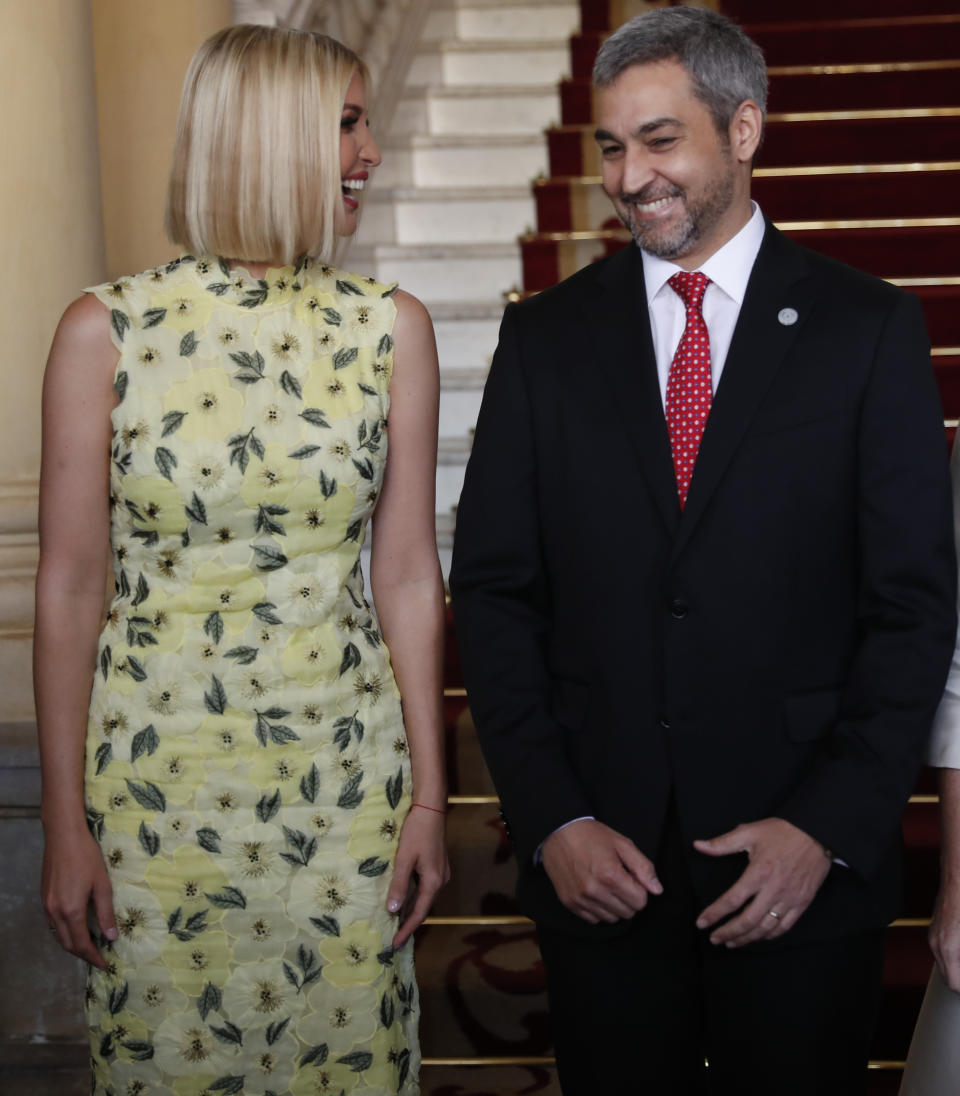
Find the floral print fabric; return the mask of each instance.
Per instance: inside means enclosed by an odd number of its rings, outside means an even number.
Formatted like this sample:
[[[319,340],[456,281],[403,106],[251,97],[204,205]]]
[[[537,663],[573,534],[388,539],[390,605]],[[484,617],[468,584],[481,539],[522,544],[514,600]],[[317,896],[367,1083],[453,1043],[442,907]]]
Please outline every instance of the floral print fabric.
[[[120,350],[110,460],[111,532],[116,590],[100,641],[86,740],[86,811],[111,876],[120,938],[101,942],[108,970],[91,969],[86,993],[96,1096],[340,1096],[418,1094],[417,997],[410,944],[397,953],[390,947],[397,921],[384,908],[399,831],[409,806],[410,770],[399,696],[374,611],[366,601],[358,554],[383,480],[392,358],[393,288],[307,261],[255,278],[214,258],[189,258],[91,290],[109,308],[114,341]]]

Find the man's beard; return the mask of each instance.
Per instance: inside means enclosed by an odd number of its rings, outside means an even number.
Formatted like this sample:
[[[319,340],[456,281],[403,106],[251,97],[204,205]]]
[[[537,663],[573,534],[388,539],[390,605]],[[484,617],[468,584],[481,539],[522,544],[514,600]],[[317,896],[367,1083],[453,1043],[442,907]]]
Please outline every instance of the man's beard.
[[[645,189],[633,195],[620,195],[620,202],[624,209],[616,211],[638,246],[654,256],[668,260],[680,258],[692,251],[697,243],[715,226],[730,206],[734,192],[734,173],[729,171],[712,181],[696,199],[688,201],[684,190],[678,187],[666,192],[656,193]],[[676,197],[680,199],[681,216],[665,223],[640,221],[630,215],[636,203],[650,202],[665,197]]]

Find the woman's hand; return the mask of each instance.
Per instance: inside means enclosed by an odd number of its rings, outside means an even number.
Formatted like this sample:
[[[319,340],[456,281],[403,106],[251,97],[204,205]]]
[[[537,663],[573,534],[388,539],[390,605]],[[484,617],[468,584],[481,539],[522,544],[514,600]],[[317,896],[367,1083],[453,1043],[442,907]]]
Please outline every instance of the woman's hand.
[[[928,934],[929,944],[944,980],[953,991],[960,993],[960,767],[939,769],[938,782],[940,797],[941,860],[941,881]]]
[[[96,947],[89,928],[88,913],[92,909],[95,920],[104,936],[111,941],[116,940],[118,934],[112,899],[112,890],[100,848],[85,828],[68,837],[48,836],[44,853],[42,883],[43,904],[51,930],[55,931],[58,943],[66,950],[95,966],[104,969],[106,962]]]
[[[928,934],[929,943],[941,973],[951,990],[960,993],[960,879],[947,877],[942,882],[936,900],[932,919]]]
[[[446,851],[444,814],[421,806],[412,806],[401,830],[395,862],[393,878],[387,897],[387,910],[400,915],[401,923],[393,939],[393,948],[400,948],[424,920],[437,894],[450,878],[450,869]]]

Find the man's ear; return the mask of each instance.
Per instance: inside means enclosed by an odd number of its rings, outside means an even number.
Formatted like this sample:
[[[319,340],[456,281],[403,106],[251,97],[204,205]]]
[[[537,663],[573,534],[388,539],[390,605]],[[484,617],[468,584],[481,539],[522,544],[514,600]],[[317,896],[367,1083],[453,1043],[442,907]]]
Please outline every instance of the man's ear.
[[[732,155],[739,163],[751,163],[759,145],[763,131],[763,115],[757,103],[751,99],[746,99],[738,106],[731,121],[728,133]]]

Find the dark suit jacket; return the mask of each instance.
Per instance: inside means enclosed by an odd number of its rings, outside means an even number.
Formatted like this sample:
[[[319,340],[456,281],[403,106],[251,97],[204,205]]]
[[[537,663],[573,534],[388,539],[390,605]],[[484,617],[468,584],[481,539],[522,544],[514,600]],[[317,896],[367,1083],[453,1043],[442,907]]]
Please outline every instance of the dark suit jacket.
[[[533,917],[578,932],[610,933],[624,927],[590,926],[563,909],[531,854],[557,825],[590,813],[655,856],[670,795],[674,795],[686,840],[719,835],[741,823],[778,815],[810,833],[850,866],[835,869],[788,939],[823,938],[886,923],[899,909],[900,816],[912,788],[955,643],[956,579],[945,441],[921,308],[915,297],[790,242],[768,223],[703,438],[686,507],[679,509],[648,320],[640,253],[632,246],[505,312],[459,507],[451,588],[470,705],[518,856],[521,906]],[[741,857],[712,860],[690,850],[690,872],[704,906],[730,885],[746,865]],[[792,326],[777,318],[784,307],[798,312]]]

